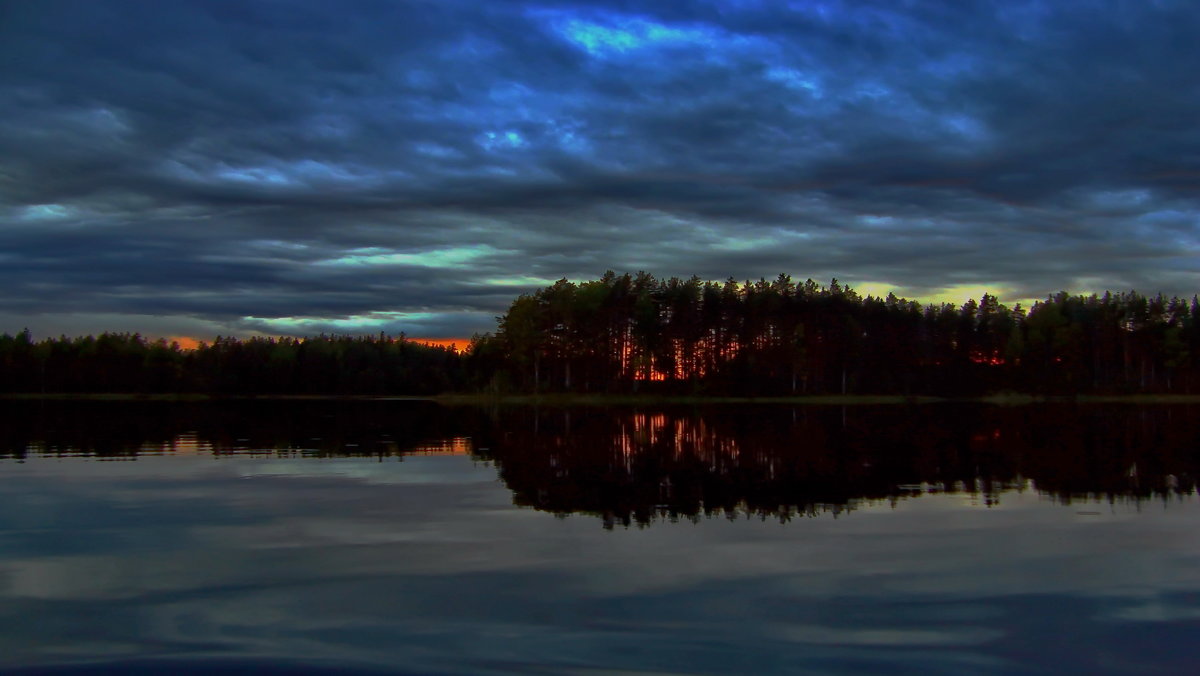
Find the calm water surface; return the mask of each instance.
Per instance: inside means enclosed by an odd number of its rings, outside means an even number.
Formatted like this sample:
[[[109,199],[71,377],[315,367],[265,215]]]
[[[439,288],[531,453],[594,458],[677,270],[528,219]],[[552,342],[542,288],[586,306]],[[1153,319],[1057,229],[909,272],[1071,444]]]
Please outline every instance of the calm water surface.
[[[1200,641],[1200,410],[1189,407],[725,407],[710,409],[450,409],[417,402],[3,403],[0,437],[0,670],[18,673],[412,673],[416,674],[765,673],[1195,673]]]

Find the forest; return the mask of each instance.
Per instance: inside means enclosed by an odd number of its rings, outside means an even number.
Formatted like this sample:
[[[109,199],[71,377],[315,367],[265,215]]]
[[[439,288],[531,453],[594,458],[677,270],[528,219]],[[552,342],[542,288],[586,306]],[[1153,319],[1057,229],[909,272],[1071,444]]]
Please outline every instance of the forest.
[[[225,395],[287,394],[292,395],[335,395],[432,394],[463,389],[465,358],[451,348],[427,345],[401,337],[322,336],[302,339],[253,337],[245,340],[220,337],[191,351],[161,339],[150,341],[137,334],[109,333],[93,336],[32,341],[28,330],[15,335],[0,335],[0,392],[55,393],[198,393]]]
[[[646,272],[619,275],[610,271],[599,279],[576,283],[565,280],[515,299],[491,333],[474,336],[467,351],[427,345],[399,336],[321,336],[309,338],[218,338],[193,350],[127,333],[34,341],[28,331],[0,336],[0,391],[38,393],[112,392],[244,394],[421,394],[471,392],[502,394],[567,392],[761,396],[868,394],[965,396],[1004,392],[1063,394],[1194,393],[1200,383],[1200,301],[1127,292],[1085,296],[1058,293],[1027,308],[1005,306],[989,293],[961,304],[924,304],[895,297],[862,296],[834,279],[827,286],[782,275],[773,280],[711,282],[696,277],[660,279]]]

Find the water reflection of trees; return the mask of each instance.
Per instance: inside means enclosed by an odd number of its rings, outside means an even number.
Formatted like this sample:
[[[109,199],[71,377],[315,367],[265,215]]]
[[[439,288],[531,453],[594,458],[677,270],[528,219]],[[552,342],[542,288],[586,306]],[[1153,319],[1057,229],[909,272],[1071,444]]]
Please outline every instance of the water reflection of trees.
[[[236,401],[187,404],[159,402],[12,402],[0,412],[0,458],[83,455],[112,459],[134,459],[149,454],[244,454],[290,458],[337,456],[399,458],[416,453],[472,454],[494,462],[518,504],[562,514],[582,512],[601,516],[608,525],[649,523],[655,520],[752,515],[783,520],[825,513],[838,514],[872,501],[892,502],[923,493],[950,492],[990,505],[1003,499],[1006,490],[1035,490],[1067,503],[1081,498],[1119,500],[1165,499],[1195,491],[1200,457],[1200,411],[1190,406],[1037,406],[1002,408],[977,406],[805,407],[725,406],[701,409],[505,408],[488,411],[476,408],[447,409],[428,402],[343,401]]]
[[[290,457],[362,456],[397,457],[418,453],[468,454],[472,447],[469,436],[484,423],[480,411],[452,411],[431,402],[245,400],[241,401],[184,403],[162,402],[11,402],[0,414],[0,457],[20,459],[29,456],[86,456],[104,459],[135,459],[145,455],[182,454],[243,455]]]
[[[496,462],[517,503],[557,513],[587,512],[601,516],[607,524],[646,524],[653,520],[748,515],[782,519],[850,510],[866,501],[893,501],[921,493],[950,492],[976,496],[981,504],[994,504],[1006,489],[1035,489],[1065,502],[1081,498],[1144,499],[1194,492],[1200,427],[1193,412],[1185,408],[1047,407],[988,408],[965,407],[797,408],[718,408],[703,412],[689,411],[524,410],[506,413],[492,447],[480,452]]]

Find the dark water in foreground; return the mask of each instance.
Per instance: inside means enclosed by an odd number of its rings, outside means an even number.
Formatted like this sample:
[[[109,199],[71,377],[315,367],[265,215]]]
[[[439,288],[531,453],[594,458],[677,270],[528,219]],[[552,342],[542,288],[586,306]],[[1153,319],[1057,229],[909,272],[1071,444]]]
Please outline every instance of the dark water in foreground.
[[[412,673],[416,674],[765,673],[1195,673],[1200,643],[1200,409],[1185,406],[899,407],[725,407],[710,409],[450,409],[414,402],[69,403],[3,402],[0,428],[0,671],[23,673]]]

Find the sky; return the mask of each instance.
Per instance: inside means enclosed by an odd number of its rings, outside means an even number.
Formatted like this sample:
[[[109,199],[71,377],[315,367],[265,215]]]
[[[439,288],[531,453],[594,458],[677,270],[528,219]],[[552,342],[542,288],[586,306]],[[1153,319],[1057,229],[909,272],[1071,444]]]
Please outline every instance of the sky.
[[[1190,297],[1200,291],[1200,85],[1200,5],[1182,0],[1079,1],[639,2],[314,1],[0,0],[0,332],[48,335],[135,331],[151,336],[308,335],[324,332],[454,338],[491,330],[512,299],[559,279],[594,280],[607,270],[710,279],[837,278],[862,292],[958,302],[988,290],[1010,304],[1056,293],[1128,290]]]

